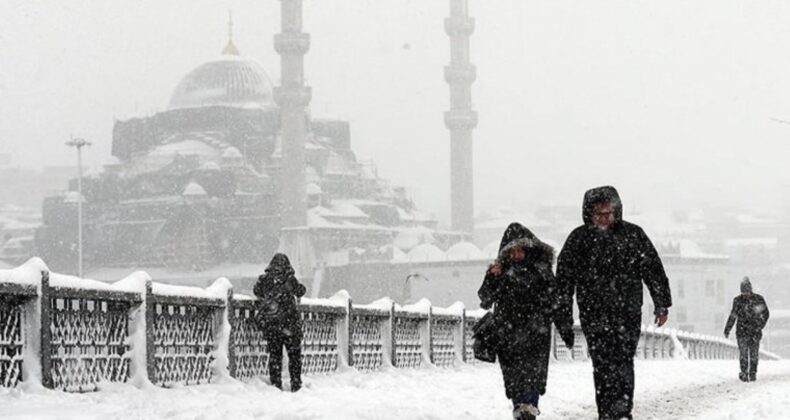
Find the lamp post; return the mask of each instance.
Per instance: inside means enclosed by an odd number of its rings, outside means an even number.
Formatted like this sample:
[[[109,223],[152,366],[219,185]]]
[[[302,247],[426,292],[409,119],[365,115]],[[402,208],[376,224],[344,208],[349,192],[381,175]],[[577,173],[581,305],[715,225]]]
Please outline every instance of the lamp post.
[[[82,147],[91,145],[91,143],[82,138],[71,138],[71,140],[65,143],[68,146],[77,148],[78,166],[78,246],[78,275],[81,279],[83,276],[83,246],[82,233],[83,229],[82,214],[82,203],[83,199],[82,188],[82,164],[81,151]]]

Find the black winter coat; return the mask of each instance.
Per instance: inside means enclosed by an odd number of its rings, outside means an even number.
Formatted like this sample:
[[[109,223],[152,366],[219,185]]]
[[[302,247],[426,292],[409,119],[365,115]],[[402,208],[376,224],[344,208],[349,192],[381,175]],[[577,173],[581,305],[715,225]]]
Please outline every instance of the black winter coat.
[[[551,340],[551,328],[556,286],[551,267],[553,260],[553,249],[539,240],[528,230],[515,222],[508,227],[502,241],[499,260],[504,268],[498,277],[489,269],[478,292],[482,308],[487,309],[494,305],[494,323],[497,327],[501,340],[497,353],[502,370],[507,397],[512,399],[529,391],[545,393]],[[527,260],[519,264],[511,263],[507,257],[511,248],[518,246],[526,250]]]
[[[734,298],[731,313],[726,324],[724,334],[728,336],[733,326],[737,321],[736,334],[736,338],[751,338],[762,339],[762,330],[765,326],[769,318],[770,314],[768,308],[764,299],[761,295],[753,293],[749,295],[740,295]]]
[[[278,332],[288,335],[301,334],[301,317],[297,308],[297,299],[305,294],[306,288],[296,279],[294,270],[285,254],[277,253],[272,259],[264,274],[260,275],[253,289],[254,294],[259,298],[257,306],[258,314],[257,318],[262,325],[261,326],[267,333]]]
[[[607,332],[619,331],[626,342],[616,344],[617,348],[601,350],[634,353],[638,339],[643,299],[643,283],[647,286],[657,312],[664,310],[672,305],[669,283],[657,251],[643,230],[638,226],[622,220],[622,205],[616,190],[612,187],[601,187],[587,191],[585,195],[583,207],[584,224],[571,232],[558,256],[557,280],[560,291],[560,308],[557,315],[561,324],[573,323],[572,310],[573,295],[576,295],[581,325],[586,336]],[[606,231],[600,231],[592,222],[593,206],[601,201],[614,204],[615,224]]]

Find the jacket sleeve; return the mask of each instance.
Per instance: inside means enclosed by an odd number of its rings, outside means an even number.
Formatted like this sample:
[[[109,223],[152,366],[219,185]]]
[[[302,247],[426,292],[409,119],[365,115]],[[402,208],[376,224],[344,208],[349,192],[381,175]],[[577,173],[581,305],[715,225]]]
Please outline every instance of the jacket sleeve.
[[[550,308],[550,316],[560,334],[565,336],[569,333],[572,333],[572,326],[573,322],[572,317],[572,311],[570,319],[566,317],[564,312],[562,312],[559,303],[558,295],[559,291],[558,285],[556,277],[549,266],[544,267],[539,267],[540,271],[546,282],[548,290],[548,296]]]
[[[289,290],[295,297],[299,298],[305,295],[306,291],[306,287],[298,281],[298,279],[294,276],[289,276],[288,286]]]
[[[573,326],[573,299],[576,289],[581,262],[578,231],[574,231],[568,237],[558,257],[555,284],[554,321],[559,330]]]
[[[639,232],[641,247],[641,252],[643,260],[641,265],[642,271],[641,275],[644,282],[648,289],[656,309],[671,307],[672,303],[669,281],[664,269],[663,264],[654,246],[644,231],[640,227]]]
[[[736,297],[733,301],[732,309],[725,326],[724,334],[725,336],[729,335],[729,334],[737,319],[737,313],[736,309],[738,304],[737,303],[737,299]]]
[[[253,292],[256,297],[261,298],[263,297],[265,291],[264,290],[264,275],[260,275],[255,285],[254,284]]]
[[[481,302],[480,307],[484,309],[490,309],[497,299],[498,294],[502,285],[502,281],[505,276],[503,275],[497,276],[492,273],[489,268],[486,273],[482,284],[478,291],[478,296]]]

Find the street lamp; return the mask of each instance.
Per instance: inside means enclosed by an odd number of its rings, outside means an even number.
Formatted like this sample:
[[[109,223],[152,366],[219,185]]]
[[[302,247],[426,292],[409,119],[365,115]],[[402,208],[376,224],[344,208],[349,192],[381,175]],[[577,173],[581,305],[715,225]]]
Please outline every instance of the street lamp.
[[[82,164],[81,151],[82,147],[91,145],[91,143],[82,138],[73,138],[72,136],[71,140],[65,143],[68,146],[77,148],[78,166],[78,275],[81,279],[83,276],[83,258],[82,233],[83,229],[82,214],[82,203],[83,199],[82,188]]]

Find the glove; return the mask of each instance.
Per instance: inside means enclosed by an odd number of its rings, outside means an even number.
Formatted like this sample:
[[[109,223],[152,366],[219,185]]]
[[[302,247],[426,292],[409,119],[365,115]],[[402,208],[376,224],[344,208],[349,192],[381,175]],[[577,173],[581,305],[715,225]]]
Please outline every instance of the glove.
[[[661,307],[657,307],[654,312],[655,318],[655,324],[660,327],[664,325],[667,321],[668,317],[668,309],[666,308]]]
[[[724,332],[724,337],[727,338],[728,338],[729,334],[729,332],[727,331]]]

